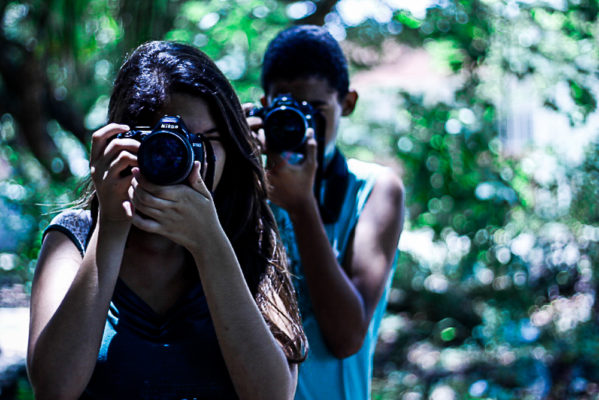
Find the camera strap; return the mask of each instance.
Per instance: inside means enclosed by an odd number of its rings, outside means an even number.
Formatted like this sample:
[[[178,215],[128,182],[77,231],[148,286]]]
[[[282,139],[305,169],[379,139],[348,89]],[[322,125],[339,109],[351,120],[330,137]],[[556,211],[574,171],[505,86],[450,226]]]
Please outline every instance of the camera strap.
[[[340,215],[344,202],[349,180],[349,172],[346,159],[336,147],[333,156],[329,163],[325,167],[320,176],[321,178],[318,187],[319,192],[317,197],[322,221],[326,224],[333,223],[337,221]]]
[[[202,135],[202,140],[204,144],[205,150],[206,172],[205,177],[203,177],[205,185],[212,194],[213,191],[213,186],[215,171],[215,167],[216,159],[213,147],[210,141],[217,138],[207,138]]]

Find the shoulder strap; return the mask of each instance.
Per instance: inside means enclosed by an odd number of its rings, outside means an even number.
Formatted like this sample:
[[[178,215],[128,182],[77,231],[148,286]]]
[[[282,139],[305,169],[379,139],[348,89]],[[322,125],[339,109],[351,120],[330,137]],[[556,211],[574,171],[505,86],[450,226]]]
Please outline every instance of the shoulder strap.
[[[319,204],[320,212],[323,223],[328,224],[336,222],[340,215],[348,185],[349,173],[346,159],[337,148],[335,153],[329,164],[323,174],[323,183],[320,191],[318,200]]]

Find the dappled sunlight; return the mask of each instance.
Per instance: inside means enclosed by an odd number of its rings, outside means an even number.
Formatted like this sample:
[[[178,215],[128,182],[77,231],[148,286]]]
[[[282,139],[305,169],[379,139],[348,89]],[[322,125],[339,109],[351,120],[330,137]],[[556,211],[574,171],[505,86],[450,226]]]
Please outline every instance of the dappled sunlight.
[[[595,300],[593,295],[589,294],[578,293],[570,298],[563,297],[559,297],[549,303],[538,310],[533,312],[531,316],[531,320],[534,325],[538,327],[543,327],[550,323],[554,324],[557,331],[563,334],[565,334],[575,328],[578,324],[590,321],[592,316],[592,310]]]

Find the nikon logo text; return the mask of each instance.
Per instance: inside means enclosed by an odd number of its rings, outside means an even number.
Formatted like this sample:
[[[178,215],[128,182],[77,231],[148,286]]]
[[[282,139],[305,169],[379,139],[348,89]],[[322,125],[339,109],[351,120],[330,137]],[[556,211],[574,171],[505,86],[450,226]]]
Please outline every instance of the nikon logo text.
[[[171,129],[176,130],[178,129],[178,125],[174,124],[161,124],[161,128],[164,129]]]

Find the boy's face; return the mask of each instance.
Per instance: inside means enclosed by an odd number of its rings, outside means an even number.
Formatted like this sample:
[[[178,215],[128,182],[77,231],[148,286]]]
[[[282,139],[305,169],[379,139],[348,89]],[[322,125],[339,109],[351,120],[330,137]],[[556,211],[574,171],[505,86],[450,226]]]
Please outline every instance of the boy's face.
[[[352,90],[348,94],[345,99],[339,99],[338,92],[330,86],[324,78],[313,77],[294,79],[290,81],[286,80],[276,80],[271,83],[266,98],[262,99],[263,105],[269,105],[278,95],[289,94],[298,101],[306,101],[321,112],[326,121],[325,132],[325,146],[335,142],[337,134],[338,127],[341,116],[349,115],[354,109],[357,98],[356,92]]]

